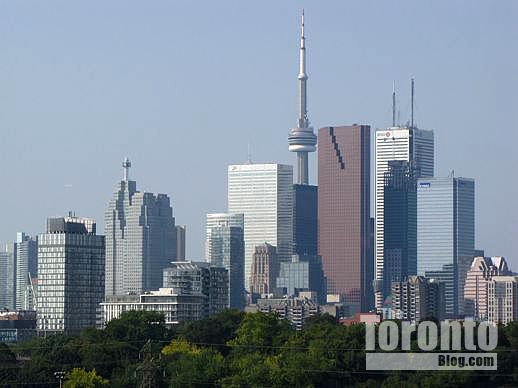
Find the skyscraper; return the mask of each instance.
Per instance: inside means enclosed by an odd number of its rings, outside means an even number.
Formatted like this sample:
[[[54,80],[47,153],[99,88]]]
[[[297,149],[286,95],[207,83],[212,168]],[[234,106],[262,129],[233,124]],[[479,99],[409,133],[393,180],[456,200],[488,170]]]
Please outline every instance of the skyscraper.
[[[317,186],[296,184],[292,186],[294,190],[293,217],[293,253],[301,255],[317,255],[318,251],[318,190]]]
[[[389,170],[385,173],[384,196],[384,256],[383,279],[383,300],[391,295],[391,284],[395,281],[403,281],[409,276],[417,274],[417,199],[415,170],[413,161],[389,161]]]
[[[92,219],[71,216],[47,219],[47,232],[38,236],[38,307],[37,322],[38,330],[44,334],[50,333],[63,332],[67,334],[73,334],[88,326],[96,326],[96,310],[104,295],[105,237],[96,235],[96,224]]]
[[[211,248],[210,239],[213,227],[221,225],[226,225],[230,227],[236,227],[244,229],[244,215],[241,213],[206,213],[206,228],[205,251],[205,256],[207,260],[211,257]]]
[[[243,165],[229,165],[228,170],[228,213],[244,213],[245,266],[245,288],[249,290],[249,282],[252,259],[256,245],[267,243],[276,247],[277,255],[280,261],[291,261],[293,238],[293,166],[277,164],[245,164]]]
[[[6,244],[3,250],[0,250],[0,309],[7,309],[12,310],[15,308],[16,296],[16,281],[15,277],[16,271],[16,262],[14,248],[13,244]]]
[[[372,275],[368,261],[369,255],[370,210],[370,127],[365,125],[320,128],[318,134],[318,182],[319,186],[318,203],[319,228],[318,235],[319,254],[322,258],[325,276],[327,277],[328,293],[345,295],[345,303],[351,305],[353,311],[366,311],[369,307],[369,301],[372,290]]]
[[[175,221],[169,197],[164,194],[155,195],[147,192],[140,192],[136,190],[136,182],[129,179],[129,169],[131,165],[127,157],[123,163],[124,173],[124,179],[119,182],[116,190],[105,212],[106,256],[106,295],[124,294],[130,292],[139,293],[150,290],[156,290],[162,286],[163,271],[176,256],[176,241]]]
[[[376,279],[377,283],[376,290],[376,306],[379,310],[383,302],[382,291],[384,252],[384,184],[385,174],[389,169],[389,161],[397,160],[414,162],[416,178],[423,177],[433,177],[434,173],[434,135],[433,131],[419,129],[413,126],[407,127],[396,127],[394,126],[387,129],[376,129],[375,148],[375,216],[376,223],[375,227],[376,271]]]
[[[176,238],[176,257],[175,255],[176,260],[185,260],[186,256],[186,226],[177,225],[175,226]]]
[[[417,193],[417,264],[418,274],[441,281],[445,284],[445,309],[447,317],[454,318],[463,315],[464,287],[467,272],[473,260],[475,232],[475,205],[474,180],[465,178],[458,178],[451,176],[444,178],[423,178],[418,180]]]
[[[17,237],[15,245],[16,265],[16,309],[22,310],[27,308],[25,301],[25,296],[27,291],[27,287],[30,286],[31,279],[37,277],[37,241],[24,233],[17,233]]]
[[[303,255],[293,254],[291,262],[281,262],[279,272],[276,283],[278,289],[284,289],[287,296],[297,296],[299,292],[304,291],[317,292],[317,302],[321,304],[326,304],[327,288],[326,279],[323,270],[321,257],[317,255]]]
[[[229,281],[228,306],[232,308],[240,309],[244,308],[245,297],[244,278],[244,218],[243,214],[239,214],[218,213],[216,214],[207,214],[207,225],[213,225],[207,228],[207,238],[208,254],[207,259],[210,264],[217,267],[224,267],[228,272]]]
[[[302,12],[301,35],[300,39],[299,60],[299,73],[298,77],[299,85],[299,110],[298,114],[297,127],[291,130],[288,139],[289,151],[297,153],[297,183],[303,185],[309,183],[308,168],[308,153],[316,150],[315,146],[317,142],[317,138],[313,132],[313,128],[310,126],[307,109],[307,81],[308,77],[306,73],[306,62],[304,26],[304,12]]]

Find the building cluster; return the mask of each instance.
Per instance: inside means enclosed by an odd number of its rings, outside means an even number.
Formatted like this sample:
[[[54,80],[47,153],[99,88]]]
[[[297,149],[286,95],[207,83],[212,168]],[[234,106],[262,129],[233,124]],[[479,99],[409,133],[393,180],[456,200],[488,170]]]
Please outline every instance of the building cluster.
[[[285,164],[248,162],[228,166],[228,192],[226,212],[209,212],[206,217],[205,258],[196,261],[186,260],[185,227],[176,224],[169,195],[137,191],[137,182],[130,179],[130,161],[126,158],[123,163],[124,174],[106,208],[104,236],[98,234],[94,220],[73,215],[47,219],[46,232],[34,237],[19,233],[15,241],[0,252],[0,308],[10,312],[0,316],[0,328],[11,329],[0,337],[13,339],[32,330],[44,335],[61,332],[76,333],[88,326],[102,326],[129,309],[163,312],[167,325],[210,317],[226,308],[274,312],[290,320],[296,328],[301,328],[308,317],[325,312],[331,313],[346,323],[383,318],[417,321],[429,318],[486,320],[505,324],[518,318],[518,279],[509,269],[503,257],[485,257],[484,252],[475,249],[475,183],[473,179],[453,176],[435,177],[435,143],[433,131],[418,128],[413,118],[414,80],[412,84],[412,119],[404,125],[396,124],[396,95],[393,91],[393,118],[391,126],[373,131],[369,125],[324,126],[315,133],[309,122],[307,103],[306,49],[303,18],[300,42],[299,97],[297,124],[288,135],[289,150],[297,154],[297,169]],[[318,186],[309,184],[308,156],[318,147]],[[374,169],[371,168],[371,138],[374,142]],[[374,175],[374,186],[371,190],[371,171]],[[374,197],[374,206],[371,210],[371,192]]]

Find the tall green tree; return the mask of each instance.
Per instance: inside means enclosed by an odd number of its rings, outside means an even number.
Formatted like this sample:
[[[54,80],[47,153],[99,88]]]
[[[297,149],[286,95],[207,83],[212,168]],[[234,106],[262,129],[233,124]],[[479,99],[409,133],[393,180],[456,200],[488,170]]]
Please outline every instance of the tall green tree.
[[[65,377],[64,388],[96,388],[107,387],[109,384],[108,380],[105,379],[97,374],[95,369],[88,371],[82,368],[75,368],[68,372]]]

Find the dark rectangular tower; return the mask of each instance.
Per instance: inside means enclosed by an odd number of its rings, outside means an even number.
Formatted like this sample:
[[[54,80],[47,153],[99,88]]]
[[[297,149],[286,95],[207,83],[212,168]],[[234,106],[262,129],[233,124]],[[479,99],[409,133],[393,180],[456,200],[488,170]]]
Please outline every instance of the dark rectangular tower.
[[[353,309],[367,311],[370,307],[372,288],[372,266],[369,262],[370,196],[370,127],[366,125],[319,128],[318,135],[318,210],[319,224],[318,239],[319,253],[322,257],[323,265],[328,284],[328,293],[344,295],[346,303],[352,305]]]
[[[293,245],[293,253],[301,255],[317,255],[318,249],[317,213],[317,193],[318,187],[312,185],[294,184],[293,227]]]

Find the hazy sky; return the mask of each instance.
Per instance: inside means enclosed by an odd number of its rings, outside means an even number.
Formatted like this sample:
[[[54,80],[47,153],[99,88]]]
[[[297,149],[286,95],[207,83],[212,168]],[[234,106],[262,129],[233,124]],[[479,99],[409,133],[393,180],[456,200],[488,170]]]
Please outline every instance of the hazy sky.
[[[416,77],[416,116],[419,127],[436,130],[436,175],[445,176],[454,168],[456,175],[476,178],[476,246],[486,250],[486,254],[507,256],[518,271],[518,183],[516,171],[518,160],[518,0],[473,1],[239,1],[0,1],[0,8],[0,241],[13,241],[16,232],[43,233],[46,217],[62,215],[71,208],[79,215],[95,217],[102,232],[104,210],[122,173],[121,162],[126,155],[134,163],[130,173],[139,189],[170,194],[177,223],[188,225],[187,256],[200,259],[203,253],[205,212],[226,211],[227,164],[245,162],[250,142],[253,161],[294,163],[296,157],[287,151],[287,133],[296,122],[299,21],[301,7],[306,9],[309,85],[309,115],[314,127],[358,123],[379,127],[390,125],[392,81],[397,83],[401,122],[409,118],[409,77]],[[315,181],[316,154],[311,155],[311,179]]]

